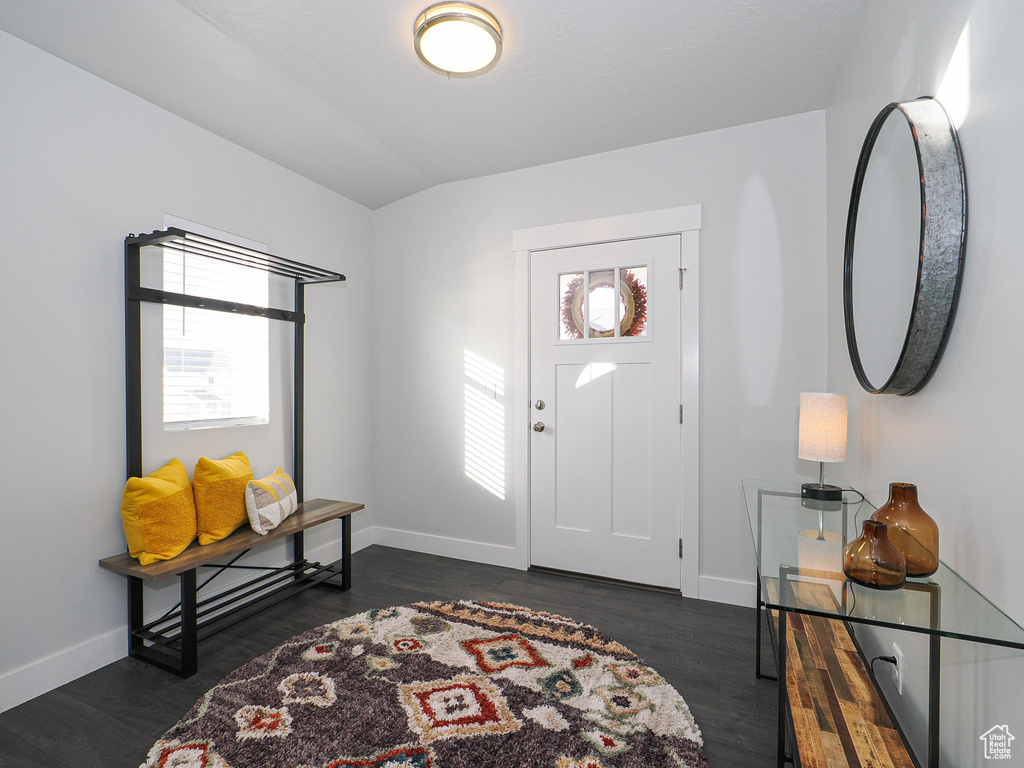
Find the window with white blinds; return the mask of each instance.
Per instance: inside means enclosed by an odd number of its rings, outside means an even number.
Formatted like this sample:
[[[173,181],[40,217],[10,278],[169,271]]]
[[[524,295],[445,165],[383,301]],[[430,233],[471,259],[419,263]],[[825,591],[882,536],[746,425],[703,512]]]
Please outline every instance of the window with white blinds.
[[[166,431],[269,423],[269,319],[216,311],[163,305],[163,424]],[[268,302],[269,276],[266,272],[164,248],[163,257],[163,281],[165,290],[241,303],[265,306]]]

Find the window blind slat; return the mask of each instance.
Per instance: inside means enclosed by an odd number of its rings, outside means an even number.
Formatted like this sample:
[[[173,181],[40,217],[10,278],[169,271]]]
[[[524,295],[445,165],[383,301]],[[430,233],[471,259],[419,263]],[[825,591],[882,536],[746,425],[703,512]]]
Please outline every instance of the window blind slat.
[[[242,316],[200,309],[168,306],[163,311],[163,408],[165,428],[174,429],[240,424],[265,423],[269,420],[269,321],[265,318]],[[186,258],[178,251],[164,248],[164,289],[239,303],[267,305],[269,293],[269,277],[267,273],[237,265],[191,255]]]

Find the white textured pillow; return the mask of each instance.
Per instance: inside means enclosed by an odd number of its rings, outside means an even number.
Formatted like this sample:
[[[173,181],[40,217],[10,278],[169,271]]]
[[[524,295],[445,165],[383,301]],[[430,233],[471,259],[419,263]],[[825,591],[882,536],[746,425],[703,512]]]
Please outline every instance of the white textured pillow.
[[[269,531],[277,527],[280,523],[297,509],[297,493],[293,482],[287,473],[280,466],[275,473],[259,480],[248,481],[245,492],[245,503],[248,516],[252,529],[260,535],[264,535]]]

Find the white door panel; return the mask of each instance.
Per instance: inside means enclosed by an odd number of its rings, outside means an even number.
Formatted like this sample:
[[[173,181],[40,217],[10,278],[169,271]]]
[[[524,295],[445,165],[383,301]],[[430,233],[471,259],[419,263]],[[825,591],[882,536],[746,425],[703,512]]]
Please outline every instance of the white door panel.
[[[531,267],[531,398],[545,401],[545,409],[532,409],[533,422],[544,422],[545,430],[531,433],[531,564],[668,587],[680,587],[678,543],[680,532],[680,298],[678,284],[680,236],[663,236],[534,252]],[[642,268],[646,275],[646,328],[643,337],[565,338],[562,291],[574,276],[598,272],[595,283],[607,278],[606,270],[632,270],[618,273],[620,282],[581,292],[594,298],[594,308],[582,308],[584,332],[592,323],[604,329],[619,324],[620,316],[609,320],[616,285],[623,291],[619,311],[629,317],[627,293],[635,308],[641,305],[625,280]]]
[[[633,363],[618,366],[609,378],[618,397],[612,398],[611,443],[613,449],[609,469],[611,480],[611,535],[626,536],[648,540],[652,538],[653,527],[650,489],[656,481],[652,474],[653,466],[651,424],[651,365]],[[627,450],[616,450],[616,446],[626,446]]]

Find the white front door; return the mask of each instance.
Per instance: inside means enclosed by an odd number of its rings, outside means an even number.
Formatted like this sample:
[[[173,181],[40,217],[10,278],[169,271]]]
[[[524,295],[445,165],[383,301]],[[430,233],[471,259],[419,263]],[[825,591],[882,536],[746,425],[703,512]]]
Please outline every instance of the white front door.
[[[681,402],[680,264],[681,235],[660,236],[531,252],[530,316],[531,382],[531,462],[530,551],[533,565],[679,589]]]

